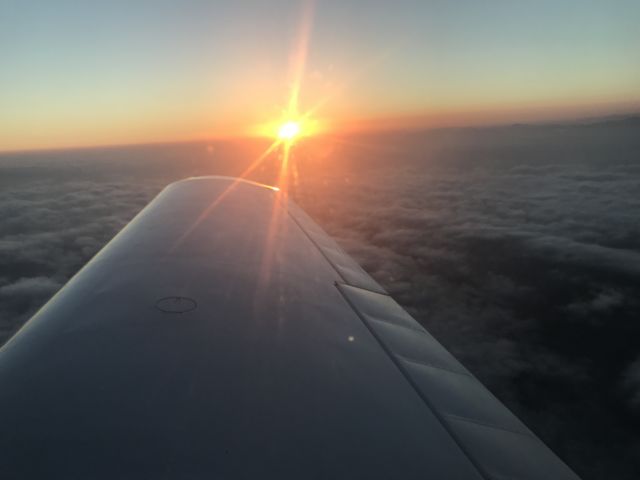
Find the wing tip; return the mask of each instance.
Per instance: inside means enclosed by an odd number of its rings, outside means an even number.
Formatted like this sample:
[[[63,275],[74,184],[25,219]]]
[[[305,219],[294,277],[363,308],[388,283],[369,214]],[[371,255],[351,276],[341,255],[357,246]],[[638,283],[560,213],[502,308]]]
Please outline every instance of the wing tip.
[[[223,181],[231,183],[241,183],[255,186],[265,188],[271,190],[275,192],[279,192],[281,190],[277,187],[245,179],[241,177],[224,176],[212,175],[206,175],[204,176],[196,176],[188,177],[171,183],[166,187],[168,188],[178,184],[181,184],[187,182],[210,181]]]

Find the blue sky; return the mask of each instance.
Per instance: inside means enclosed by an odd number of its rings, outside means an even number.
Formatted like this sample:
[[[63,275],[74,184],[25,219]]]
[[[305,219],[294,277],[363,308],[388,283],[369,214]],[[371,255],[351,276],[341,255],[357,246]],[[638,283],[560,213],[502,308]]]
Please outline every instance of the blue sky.
[[[307,17],[311,26],[302,82],[301,108],[309,108],[329,96],[319,115],[332,119],[416,116],[455,117],[495,121],[497,111],[551,116],[636,109],[640,103],[640,2],[628,0],[606,1],[584,0],[520,2],[502,0],[480,1],[241,1],[5,1],[0,4],[0,131],[0,149],[47,145],[105,143],[193,138],[234,130],[247,123],[263,121],[281,111],[290,94],[292,53],[299,43],[301,26]]]

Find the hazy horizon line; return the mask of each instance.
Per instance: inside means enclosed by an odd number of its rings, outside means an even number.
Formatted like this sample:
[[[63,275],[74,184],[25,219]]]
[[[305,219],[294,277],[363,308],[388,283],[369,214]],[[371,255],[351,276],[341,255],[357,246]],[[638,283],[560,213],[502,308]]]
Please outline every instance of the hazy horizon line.
[[[459,125],[434,125],[401,123],[414,117],[399,117],[387,119],[378,118],[354,122],[343,135],[363,135],[375,133],[384,134],[456,130],[472,129],[477,130],[515,127],[574,126],[586,126],[626,119],[640,118],[640,109],[635,109],[624,112],[616,111],[607,114],[595,115],[586,115],[568,118],[529,120],[508,120],[479,124],[472,122]],[[21,154],[83,150],[112,149],[131,147],[145,147],[167,145],[194,144],[210,142],[252,140],[269,140],[266,136],[243,133],[244,134],[223,134],[200,138],[97,144],[84,144],[46,147],[6,149],[0,149],[0,156],[10,154]],[[341,135],[336,133],[337,129],[313,135],[313,139]]]

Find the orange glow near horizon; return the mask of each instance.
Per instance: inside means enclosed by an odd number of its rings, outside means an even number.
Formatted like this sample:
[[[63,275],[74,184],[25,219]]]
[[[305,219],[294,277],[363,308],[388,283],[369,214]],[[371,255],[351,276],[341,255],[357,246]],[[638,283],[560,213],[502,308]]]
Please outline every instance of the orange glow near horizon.
[[[542,7],[516,2],[493,2],[477,12],[456,2],[414,2],[407,9],[383,2],[368,10],[354,2],[264,2],[249,0],[242,2],[195,2],[187,8],[175,1],[156,9],[140,1],[126,8],[118,2],[91,2],[93,7],[77,9],[71,1],[45,13],[29,7],[26,2],[13,2],[2,14],[16,28],[6,29],[6,40],[0,43],[4,63],[0,94],[0,152],[27,150],[239,139],[258,136],[276,140],[282,124],[293,120],[300,127],[295,141],[325,133],[348,134],[352,132],[459,126],[486,126],[638,113],[640,109],[640,66],[634,46],[639,43],[640,3],[631,1],[612,9],[593,1],[583,9]],[[503,19],[521,20],[517,29]]]
[[[259,125],[250,129],[249,134],[255,136],[283,140],[291,140],[318,135],[327,131],[327,122],[316,119],[309,118],[308,114],[306,115],[284,114],[281,119]]]

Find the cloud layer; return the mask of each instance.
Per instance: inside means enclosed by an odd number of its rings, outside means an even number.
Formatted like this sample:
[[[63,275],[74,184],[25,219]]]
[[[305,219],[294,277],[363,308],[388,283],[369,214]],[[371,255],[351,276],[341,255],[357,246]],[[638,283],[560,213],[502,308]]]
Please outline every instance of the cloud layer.
[[[640,467],[640,342],[640,137],[637,126],[586,126],[576,127],[525,127],[336,138],[298,148],[291,180],[294,195],[304,209],[346,248],[380,283],[585,479],[633,478]],[[0,158],[0,342],[7,338],[155,195],[168,181],[196,174],[239,174],[263,146],[245,147],[227,143],[51,153]],[[253,179],[273,184],[277,165],[276,157],[254,172]]]

